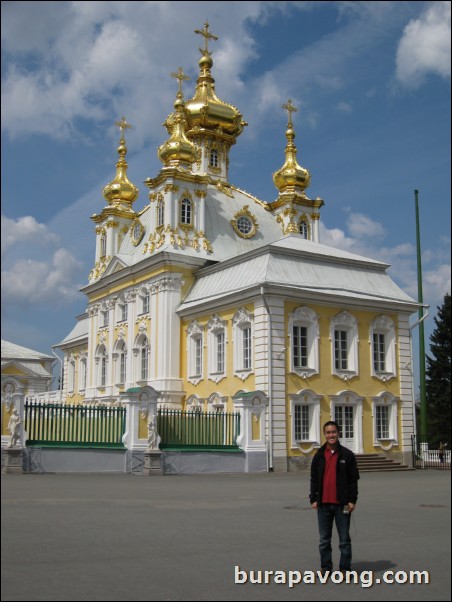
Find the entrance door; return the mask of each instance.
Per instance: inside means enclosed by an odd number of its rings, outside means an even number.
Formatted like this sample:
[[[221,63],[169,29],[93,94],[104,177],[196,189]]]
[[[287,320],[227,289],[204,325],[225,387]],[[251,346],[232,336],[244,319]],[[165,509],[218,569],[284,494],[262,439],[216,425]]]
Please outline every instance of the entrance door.
[[[343,446],[355,452],[354,418],[354,406],[346,405],[335,405],[334,412],[334,420],[339,424],[341,436],[340,441]]]

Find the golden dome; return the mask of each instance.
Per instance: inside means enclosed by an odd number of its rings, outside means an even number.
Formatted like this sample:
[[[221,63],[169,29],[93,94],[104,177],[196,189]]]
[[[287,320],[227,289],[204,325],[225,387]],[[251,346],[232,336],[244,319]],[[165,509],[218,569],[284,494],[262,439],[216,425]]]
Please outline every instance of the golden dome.
[[[273,174],[273,182],[280,192],[293,191],[296,189],[304,191],[309,186],[311,177],[309,171],[297,163],[297,149],[294,143],[295,133],[293,126],[291,113],[298,110],[293,105],[291,100],[289,99],[288,103],[282,107],[288,111],[289,118],[286,133],[287,143],[285,151],[286,159],[282,168]]]
[[[200,50],[202,56],[199,61],[200,70],[194,97],[185,103],[189,119],[189,129],[186,134],[190,137],[196,134],[199,128],[234,139],[238,137],[247,123],[242,119],[242,115],[236,107],[223,101],[217,97],[215,90],[215,82],[211,73],[213,62],[208,46],[208,39],[219,39],[208,31],[210,25],[206,22],[203,30],[194,30],[198,34],[203,36],[205,40],[205,48]]]
[[[124,130],[131,128],[124,118],[119,122],[114,123],[120,128],[121,134],[119,145],[117,151],[119,155],[119,159],[116,165],[116,174],[114,179],[103,188],[103,195],[109,204],[114,206],[126,204],[130,209],[132,204],[137,198],[140,190],[128,179],[127,174],[128,165],[126,159],[127,149],[124,136]]]
[[[158,155],[161,161],[166,165],[177,165],[180,163],[192,164],[196,159],[196,148],[186,137],[185,133],[187,126],[187,118],[181,86],[183,80],[190,79],[184,75],[181,66],[177,72],[170,75],[178,79],[179,87],[174,104],[175,111],[169,115],[164,124],[170,134],[170,138],[158,148]]]

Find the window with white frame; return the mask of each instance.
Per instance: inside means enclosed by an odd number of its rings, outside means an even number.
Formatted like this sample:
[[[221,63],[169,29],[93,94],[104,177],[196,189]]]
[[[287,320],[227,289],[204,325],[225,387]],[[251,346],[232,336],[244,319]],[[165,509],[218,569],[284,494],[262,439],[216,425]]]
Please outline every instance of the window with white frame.
[[[141,314],[145,314],[149,313],[150,307],[150,294],[148,290],[143,289],[141,293]]]
[[[164,200],[160,199],[157,204],[157,227],[162,227],[164,224],[164,207],[165,209]]]
[[[195,319],[191,323],[187,329],[187,356],[188,364],[187,368],[188,372],[187,376],[189,381],[193,384],[198,384],[203,377],[203,329]]]
[[[101,234],[100,243],[100,257],[103,258],[106,256],[107,242],[107,237],[105,232],[104,230]]]
[[[318,348],[319,330],[318,316],[314,311],[307,307],[299,307],[289,315],[289,330],[288,334],[290,341],[290,349],[291,371],[305,377],[319,372],[319,352]]]
[[[140,380],[148,380],[149,355],[149,346],[147,337],[143,336],[140,342],[139,351],[139,362]]]
[[[219,157],[218,152],[216,149],[212,149],[210,152],[210,158],[209,165],[212,167],[218,167],[219,165]]]
[[[183,225],[192,225],[193,214],[193,210],[192,201],[188,197],[184,197],[181,201],[180,208],[180,223]]]
[[[371,324],[370,331],[371,361],[371,375],[385,381],[396,376],[396,336],[394,322],[387,316],[382,315],[374,319]]]
[[[116,359],[117,365],[116,369],[117,375],[117,385],[123,385],[126,381],[127,352],[125,341],[122,340],[117,342],[116,349]]]
[[[102,310],[102,327],[107,327],[109,324],[109,310],[106,308]]]
[[[214,315],[209,321],[207,325],[208,335],[208,364],[209,378],[217,382],[226,376],[226,331],[227,323],[226,321],[222,321],[218,315]]]
[[[98,348],[96,352],[97,376],[97,387],[105,387],[107,380],[107,372],[108,360],[105,345],[101,344]]]
[[[127,302],[123,299],[121,299],[118,303],[118,321],[123,322],[123,321],[127,321],[128,317],[128,306]]]
[[[85,355],[80,358],[79,363],[79,391],[83,391],[86,389],[87,377],[87,360],[86,355]]]
[[[74,392],[75,384],[75,373],[76,367],[74,358],[71,358],[68,363],[68,392]]]
[[[309,239],[309,227],[307,222],[305,219],[301,219],[299,223],[299,232],[303,239]]]
[[[345,379],[346,380],[355,376],[359,373],[358,358],[358,324],[356,318],[347,311],[344,311],[331,319],[332,362],[332,373]]]
[[[320,404],[321,396],[317,395],[310,389],[303,389],[298,394],[290,395],[292,426],[292,447],[296,447],[301,443],[310,443],[316,446],[321,444],[320,425]]]
[[[387,445],[388,443],[397,444],[398,440],[398,418],[397,413],[398,399],[390,393],[382,391],[379,395],[373,398],[373,419],[374,445],[380,445],[380,441]]]
[[[244,308],[240,308],[233,316],[233,338],[234,360],[234,374],[243,380],[253,372],[253,339],[254,317],[251,313]]]

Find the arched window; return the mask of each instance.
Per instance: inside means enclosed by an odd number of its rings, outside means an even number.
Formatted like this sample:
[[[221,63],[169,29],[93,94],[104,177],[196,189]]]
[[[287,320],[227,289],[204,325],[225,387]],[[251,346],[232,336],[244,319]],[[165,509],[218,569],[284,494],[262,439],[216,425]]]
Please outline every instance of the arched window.
[[[219,165],[219,157],[218,152],[215,148],[210,151],[209,164],[212,167],[218,167]]]
[[[106,234],[104,230],[101,235],[100,244],[100,254],[101,258],[105,257],[106,256],[107,240]]]
[[[140,346],[140,350],[139,354],[140,360],[140,376],[141,380],[148,380],[149,351],[148,339],[145,335],[142,339]]]
[[[299,232],[303,239],[309,239],[309,227],[307,222],[305,219],[301,219],[299,223]]]
[[[116,346],[116,359],[117,365],[116,369],[117,373],[117,385],[123,385],[126,381],[126,376],[127,354],[127,350],[125,342],[120,340]]]
[[[79,391],[83,391],[86,389],[87,377],[87,359],[86,355],[85,355],[81,357],[79,364]]]
[[[108,358],[106,352],[106,348],[104,344],[102,344],[97,348],[96,353],[97,375],[97,387],[105,387],[107,380],[107,372]]]
[[[181,224],[188,225],[192,225],[193,211],[192,202],[188,197],[184,197],[181,202],[181,211],[180,220]]]
[[[160,227],[164,225],[164,202],[163,200],[159,200],[157,204],[157,227]]]

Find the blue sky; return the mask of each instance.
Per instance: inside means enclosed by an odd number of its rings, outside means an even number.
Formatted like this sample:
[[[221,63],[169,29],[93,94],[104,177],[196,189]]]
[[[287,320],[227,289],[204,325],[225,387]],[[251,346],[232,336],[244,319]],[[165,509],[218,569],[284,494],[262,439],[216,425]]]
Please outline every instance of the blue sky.
[[[168,136],[161,124],[172,109],[176,85],[169,75],[181,65],[192,80],[183,88],[187,99],[194,93],[201,39],[192,32],[207,20],[219,40],[212,45],[217,94],[239,108],[249,124],[231,152],[230,182],[269,202],[277,197],[271,174],[284,164],[286,114],[280,106],[291,98],[299,109],[294,118],[299,162],[312,172],[308,196],[323,198],[320,242],[391,263],[390,274],[402,288],[417,299],[414,200],[414,189],[419,189],[423,259],[424,298],[434,315],[450,285],[450,2],[2,2],[2,338],[46,352],[73,328],[74,316],[85,311],[85,297],[77,290],[85,284],[94,260],[94,226],[89,217],[105,205],[100,189],[114,177],[118,131],[112,123],[124,115],[135,128],[127,132],[129,177],[141,189],[136,209],[144,208],[147,198],[143,181],[157,174],[161,166],[155,150]],[[426,320],[427,338],[434,327],[432,317]]]

